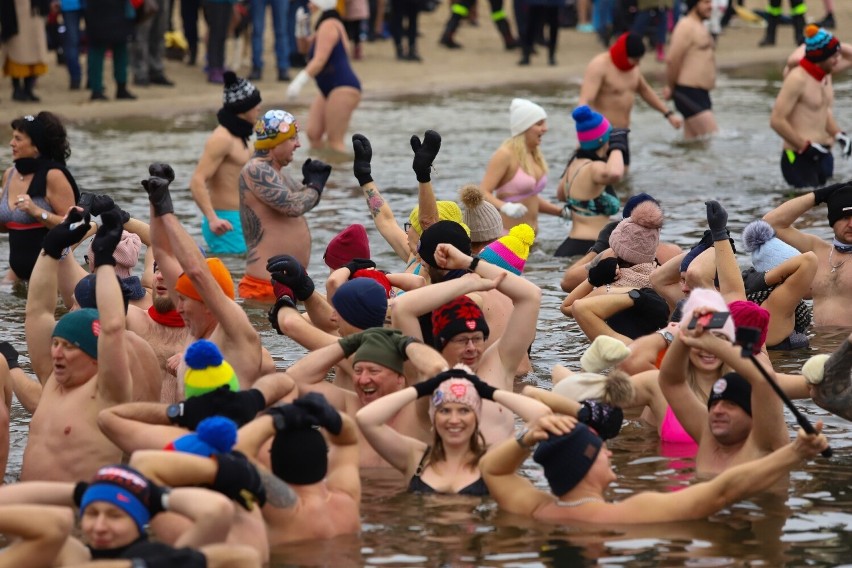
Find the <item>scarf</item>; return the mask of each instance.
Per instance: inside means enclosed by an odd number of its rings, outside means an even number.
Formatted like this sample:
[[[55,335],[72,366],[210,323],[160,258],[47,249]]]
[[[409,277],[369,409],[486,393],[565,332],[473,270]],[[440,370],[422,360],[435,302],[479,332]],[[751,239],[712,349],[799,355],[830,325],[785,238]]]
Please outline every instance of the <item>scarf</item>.
[[[627,38],[628,34],[622,34],[610,48],[609,53],[614,65],[620,70],[625,72],[629,71],[636,66],[630,62],[627,53]]]
[[[833,240],[832,244],[837,251],[841,253],[847,254],[848,253],[852,253],[852,244],[842,243],[835,237]]]
[[[805,58],[802,58],[799,63],[802,68],[810,75],[819,82],[822,82],[824,78],[828,73],[824,70],[817,64]]]
[[[620,268],[619,274],[619,278],[615,281],[613,285],[624,287],[641,288],[650,287],[650,275],[658,265],[654,262],[648,262],[634,265],[630,267]]]
[[[158,324],[168,327],[185,327],[185,323],[183,319],[176,310],[173,309],[166,313],[161,313],[155,310],[154,306],[149,306],[148,313],[149,317]]]
[[[42,197],[46,197],[47,183],[47,173],[52,169],[59,169],[65,176],[72,188],[75,204],[79,202],[80,192],[75,180],[65,166],[55,161],[44,158],[21,158],[14,161],[15,169],[22,175],[35,174],[27,191],[31,198]],[[55,212],[63,216],[64,212]]]
[[[234,136],[242,140],[245,147],[248,148],[248,142],[253,132],[253,124],[239,117],[234,113],[223,107],[217,113],[217,117],[219,124],[225,128]]]

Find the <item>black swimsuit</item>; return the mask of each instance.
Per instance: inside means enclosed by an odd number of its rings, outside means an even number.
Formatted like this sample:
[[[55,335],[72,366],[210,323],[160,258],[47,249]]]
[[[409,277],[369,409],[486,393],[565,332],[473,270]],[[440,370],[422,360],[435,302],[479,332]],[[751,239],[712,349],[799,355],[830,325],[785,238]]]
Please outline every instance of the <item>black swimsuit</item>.
[[[419,464],[416,472],[409,482],[408,491],[412,493],[437,494],[438,493],[435,489],[423,481],[420,476],[425,466],[425,463],[431,451],[431,447],[428,447],[424,453]],[[484,481],[481,476],[480,478],[455,493],[456,495],[479,496],[489,496],[489,491]]]

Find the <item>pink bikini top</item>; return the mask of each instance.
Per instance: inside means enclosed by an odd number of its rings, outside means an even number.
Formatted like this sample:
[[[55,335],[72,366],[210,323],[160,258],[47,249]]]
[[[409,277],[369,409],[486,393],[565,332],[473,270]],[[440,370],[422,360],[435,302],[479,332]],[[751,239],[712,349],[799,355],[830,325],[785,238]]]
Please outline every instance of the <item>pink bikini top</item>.
[[[660,428],[660,438],[662,442],[671,443],[682,443],[697,444],[679,422],[670,406],[667,406],[665,415]]]
[[[494,194],[498,199],[509,202],[519,202],[539,194],[545,189],[547,182],[547,176],[543,175],[537,182],[532,176],[519,167],[511,180],[502,186],[494,190]]]

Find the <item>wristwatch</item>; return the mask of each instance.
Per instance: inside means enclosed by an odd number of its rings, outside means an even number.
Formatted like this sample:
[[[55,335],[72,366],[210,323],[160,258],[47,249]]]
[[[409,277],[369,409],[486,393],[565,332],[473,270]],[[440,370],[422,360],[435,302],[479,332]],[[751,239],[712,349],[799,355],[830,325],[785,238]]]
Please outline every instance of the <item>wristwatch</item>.
[[[170,422],[174,423],[177,419],[183,415],[183,403],[175,403],[177,404],[172,404],[167,407],[166,414]]]
[[[516,435],[515,439],[520,447],[526,450],[532,450],[536,444],[531,445],[527,445],[524,440],[524,438],[529,431],[529,428],[524,428]]]
[[[672,341],[673,341],[674,337],[672,333],[666,329],[664,329],[656,331],[656,333],[662,336],[665,340],[667,344],[667,345],[671,345]]]
[[[474,256],[471,262],[468,267],[468,271],[472,273],[475,272],[478,265],[481,259],[477,256]]]
[[[47,221],[49,217],[49,213],[48,212],[43,210],[40,216],[43,221]]]
[[[636,289],[632,289],[628,292],[628,295],[634,302],[638,301],[641,297],[641,293]]]

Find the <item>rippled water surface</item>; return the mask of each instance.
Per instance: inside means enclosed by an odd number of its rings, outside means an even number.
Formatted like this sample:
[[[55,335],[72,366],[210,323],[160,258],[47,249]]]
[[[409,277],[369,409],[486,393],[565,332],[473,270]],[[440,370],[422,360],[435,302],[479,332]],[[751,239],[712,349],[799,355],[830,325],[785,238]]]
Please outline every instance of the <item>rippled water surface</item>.
[[[822,418],[835,452],[834,459],[817,461],[792,475],[788,499],[766,497],[741,503],[706,521],[637,527],[549,527],[499,513],[492,501],[460,497],[422,497],[401,493],[401,481],[393,476],[365,472],[362,536],[305,544],[275,552],[274,565],[475,566],[573,566],[610,563],[637,566],[833,566],[849,562],[852,543],[850,425],[809,403],[797,404],[812,419]],[[738,237],[745,224],[780,203],[787,191],[779,170],[780,140],[768,127],[770,107],[780,85],[779,72],[756,67],[723,77],[712,97],[722,132],[711,141],[685,144],[659,115],[640,102],[634,112],[631,139],[632,170],[619,193],[649,192],[662,201],[667,216],[662,238],[687,247],[705,230],[704,200],[715,197],[729,209],[731,231]],[[416,202],[416,182],[411,167],[410,135],[432,128],[442,133],[443,142],[433,178],[438,199],[454,199],[461,184],[479,181],[491,154],[508,134],[508,105],[512,96],[526,96],[542,104],[550,114],[543,149],[551,168],[546,196],[554,200],[555,185],[576,139],[569,111],[577,97],[576,88],[544,86],[539,89],[503,89],[387,101],[363,101],[351,128],[370,137],[374,149],[373,176],[401,222]],[[145,219],[148,203],[138,181],[146,176],[151,161],[170,161],[178,176],[172,187],[177,213],[200,243],[199,215],[189,196],[188,181],[208,133],[215,124],[211,114],[168,119],[114,119],[71,129],[73,154],[70,165],[83,189],[110,192],[128,211]],[[588,343],[577,326],[557,310],[564,296],[558,286],[564,263],[550,256],[568,231],[555,217],[545,217],[524,274],[544,291],[529,383],[549,385],[549,369],[557,362],[576,367],[580,355]],[[643,490],[670,490],[692,482],[692,460],[660,457],[657,435],[633,421],[610,446],[619,480],[610,493],[615,499]],[[374,228],[348,162],[337,162],[321,203],[308,217],[314,239],[310,272],[321,276],[325,271],[321,256],[329,239],[346,225],[357,221],[367,226],[375,259],[383,269],[400,270],[402,265]],[[305,351],[272,331],[261,308],[245,306],[281,368],[301,356]],[[811,353],[832,350],[847,334],[842,330],[824,330],[812,338],[812,350],[773,355],[779,369],[796,372]],[[23,295],[0,294],[0,327],[15,345],[23,349]],[[16,402],[13,411],[12,452],[7,479],[17,477],[29,418]],[[852,110],[841,102],[849,99],[851,84],[843,81],[836,86],[838,124],[852,124]],[[827,237],[824,209],[808,215],[800,226]],[[838,177],[850,178],[850,163],[837,160]],[[237,277],[244,271],[240,259],[225,259]],[[0,241],[0,265],[7,265],[6,239]],[[544,487],[539,469],[528,467],[526,473]],[[296,154],[300,164],[310,153],[304,148]]]

